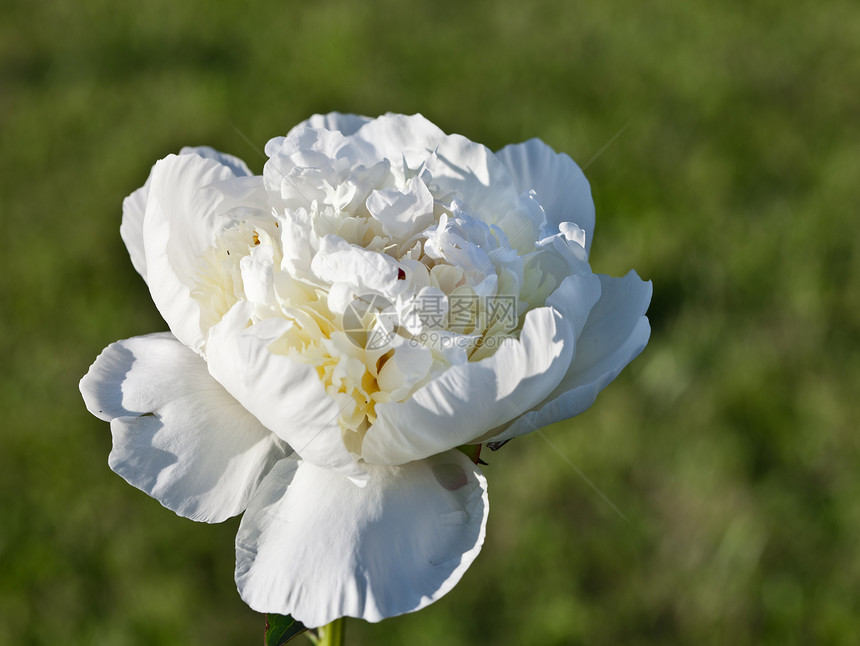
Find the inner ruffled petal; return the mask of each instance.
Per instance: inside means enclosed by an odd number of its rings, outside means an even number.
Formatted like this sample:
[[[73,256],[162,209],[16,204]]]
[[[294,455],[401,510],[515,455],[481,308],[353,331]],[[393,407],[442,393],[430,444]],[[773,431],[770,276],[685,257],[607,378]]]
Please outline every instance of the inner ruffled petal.
[[[208,357],[215,338],[220,345],[213,373],[243,402],[265,408],[264,401],[253,394],[253,378],[238,386],[224,357],[227,330],[254,340],[252,329],[277,331],[275,337],[254,341],[256,350],[296,365],[316,382],[317,395],[333,407],[333,424],[322,447],[339,437],[345,454],[363,460],[365,435],[378,419],[378,407],[404,403],[457,366],[490,360],[506,343],[519,341],[528,313],[542,307],[570,273],[590,273],[578,229],[572,226],[541,240],[546,217],[535,193],[521,192],[508,168],[484,147],[457,136],[447,136],[422,118],[391,115],[373,121],[345,120],[344,131],[325,129],[328,122],[321,116],[268,143],[264,183],[270,210],[239,217],[223,230],[198,262],[192,294],[200,311],[201,329],[214,331],[202,344],[201,353]],[[251,409],[293,444],[283,422]],[[306,457],[319,465],[329,460],[308,449]],[[523,364],[504,369],[530,372]],[[259,327],[270,319],[283,322]],[[487,428],[474,428],[476,437]]]

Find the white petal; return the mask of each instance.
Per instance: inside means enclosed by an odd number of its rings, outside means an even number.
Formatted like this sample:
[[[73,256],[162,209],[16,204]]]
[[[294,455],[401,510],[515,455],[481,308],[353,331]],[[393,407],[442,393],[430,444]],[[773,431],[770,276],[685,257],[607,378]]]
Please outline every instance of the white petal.
[[[291,324],[283,318],[267,319],[251,327],[247,327],[251,309],[250,303],[238,303],[211,329],[207,344],[207,360],[210,373],[252,414],[287,443],[304,459],[320,466],[337,470],[360,482],[365,474],[343,444],[338,418],[340,410],[333,399],[327,394],[314,366],[292,360],[287,356],[271,352],[268,347],[283,334]]]
[[[240,268],[245,296],[248,301],[259,306],[266,306],[275,303],[274,276],[274,248],[269,244],[254,246],[249,255],[242,258],[240,262]]]
[[[281,179],[289,174],[296,167],[303,167],[320,169],[333,168],[333,162],[340,158],[347,158],[347,167],[353,160],[350,156],[350,140],[338,131],[317,130],[305,124],[301,124],[291,129],[287,136],[272,137],[265,146],[265,154],[270,158],[264,170],[268,183],[269,167],[273,165],[277,166],[277,173],[273,176],[272,187],[279,186]]]
[[[514,178],[519,192],[535,191],[548,219],[546,235],[557,233],[561,224],[565,222],[573,222],[585,231],[586,250],[590,248],[594,230],[595,212],[589,184],[579,166],[566,154],[558,154],[539,139],[532,139],[524,143],[508,145],[495,154],[505,164]]]
[[[353,140],[362,142],[374,150],[378,160],[388,159],[394,162],[404,161],[412,170],[416,170],[430,156],[437,145],[448,136],[435,125],[419,114],[409,116],[389,113],[368,122],[352,135]]]
[[[584,237],[579,237],[583,242],[577,241],[576,237],[569,237],[563,233],[557,233],[540,240],[536,246],[538,253],[535,259],[545,272],[549,273],[559,279],[574,274],[592,274],[588,260],[588,256],[584,244]],[[570,227],[576,227],[576,231],[584,236],[582,230],[570,223],[563,223],[562,227],[567,233],[571,233]]]
[[[151,174],[143,187],[139,188],[123,200],[122,209],[122,219],[120,227],[120,235],[128,251],[135,270],[143,277],[144,281],[147,281],[146,262],[143,238],[143,223],[151,182]]]
[[[304,127],[337,131],[341,132],[345,136],[350,136],[371,119],[367,117],[353,114],[347,114],[335,112],[324,114],[316,114],[296,126],[293,130]]]
[[[204,361],[169,334],[162,333],[120,341],[107,347],[97,359],[79,386],[90,413],[112,423],[113,447],[109,460],[111,468],[129,482],[180,515],[199,521],[220,522],[243,511],[261,479],[275,462],[289,454],[289,448],[254,418],[209,375]]]
[[[229,154],[223,153],[209,146],[199,146],[197,147],[183,147],[180,151],[179,155],[197,155],[204,158],[214,160],[229,168],[234,176],[239,177],[253,175],[245,162],[239,158]]]
[[[574,328],[576,338],[579,338],[591,312],[601,295],[601,283],[598,275],[589,273],[590,274],[577,274],[566,277],[555,291],[547,300],[547,304],[557,309],[562,315]]]
[[[372,191],[366,202],[366,206],[372,217],[382,223],[383,230],[387,235],[405,240],[415,232],[424,229],[432,223],[434,205],[432,196],[424,183],[418,177],[413,177],[402,191],[394,187]]]
[[[192,350],[199,351],[204,341],[204,332],[201,328],[199,304],[191,295],[197,281],[201,259],[205,251],[214,245],[218,234],[229,220],[224,213],[224,193],[213,185],[237,178],[231,168],[214,159],[207,159],[194,154],[172,155],[156,163],[151,176],[151,187],[143,227],[143,234],[148,283],[153,300],[175,336]]]
[[[517,248],[527,242],[534,244],[545,216],[539,208],[531,209],[526,201],[521,202],[514,180],[505,165],[487,148],[460,135],[454,134],[447,137],[436,146],[433,156],[426,162],[427,174],[432,177],[431,189],[440,193],[449,193],[464,201],[470,212],[479,214],[485,223],[498,225],[508,237],[511,245]]]
[[[632,343],[632,347],[637,349],[634,356],[639,354],[647,341],[648,335],[642,336],[643,319],[651,299],[652,291],[652,282],[641,280],[635,271],[631,271],[621,279],[598,274],[601,284],[601,296],[591,311],[578,341],[576,356],[563,386],[570,384],[577,386],[591,381],[613,367],[619,350]],[[649,329],[645,319],[645,330]]]
[[[312,271],[320,280],[332,285],[345,284],[353,287],[356,295],[361,296],[369,292],[383,294],[392,299],[408,289],[407,281],[398,280],[398,274],[402,269],[399,262],[390,256],[368,250],[359,246],[350,244],[335,235],[327,235],[320,240],[320,247],[311,264]]]
[[[146,262],[143,237],[143,222],[147,204],[152,177],[152,171],[144,185],[125,198],[123,202],[123,214],[120,232],[122,238],[129,252],[133,265],[140,275],[146,280]],[[215,160],[228,167],[235,176],[252,175],[245,162],[234,156],[216,151],[212,147],[185,147],[180,150],[180,155],[196,155]]]
[[[488,507],[486,480],[480,472],[460,451],[453,451],[397,467],[369,466],[370,480],[366,488],[358,488],[337,474],[300,461],[284,460],[276,465],[245,512],[237,537],[236,581],[243,600],[256,611],[289,614],[311,628],[322,625],[342,616],[358,617],[371,622],[420,609],[436,601],[452,589],[479,553],[484,539]]]
[[[395,336],[394,341],[396,348],[393,355],[387,360],[378,374],[377,381],[380,390],[388,393],[391,399],[398,400],[406,396],[412,388],[426,377],[432,367],[433,357],[430,349],[420,344],[407,342],[403,337]]]
[[[645,314],[651,297],[652,283],[643,281],[632,271],[622,278],[613,278],[598,274],[601,284],[601,297],[592,309],[577,341],[576,356],[565,378],[543,403],[502,430],[497,429],[482,439],[496,442],[506,440],[582,413],[593,404],[599,392],[618,376],[623,368],[642,352],[650,337],[650,325]]]
[[[380,404],[376,406],[377,420],[367,433],[362,448],[362,455],[369,463],[398,464],[426,457],[472,441],[486,432],[520,415],[545,399],[563,378],[573,356],[574,337],[572,327],[552,307],[534,309],[527,314],[519,340],[508,340],[491,356],[483,360],[452,366],[436,379],[419,389],[406,401]]]
[[[286,137],[276,137],[268,141],[264,150],[269,158],[264,167],[263,177],[272,205],[279,209],[310,208],[314,201],[339,208],[347,206],[352,198],[346,194],[356,189],[355,185],[344,183],[359,166],[372,167],[379,161],[372,148],[362,141],[346,136],[335,130],[318,130],[304,124],[292,129]]]

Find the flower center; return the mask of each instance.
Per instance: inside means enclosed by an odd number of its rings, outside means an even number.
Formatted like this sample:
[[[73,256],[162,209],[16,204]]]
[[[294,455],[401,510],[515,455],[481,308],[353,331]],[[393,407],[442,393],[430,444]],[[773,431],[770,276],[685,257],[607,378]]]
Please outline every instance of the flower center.
[[[202,259],[194,295],[200,305],[203,330],[215,325],[237,302],[248,301],[254,306],[248,326],[273,316],[290,320],[291,328],[268,349],[314,367],[326,390],[341,409],[339,418],[346,445],[359,454],[363,435],[376,420],[376,404],[402,400],[450,366],[489,357],[505,343],[517,337],[526,311],[542,303],[558,283],[539,263],[510,247],[503,231],[469,215],[464,204],[434,198],[423,181],[415,177],[396,183],[389,178],[377,187],[327,186],[323,196],[296,208],[273,209],[270,214],[246,216],[232,222]]]

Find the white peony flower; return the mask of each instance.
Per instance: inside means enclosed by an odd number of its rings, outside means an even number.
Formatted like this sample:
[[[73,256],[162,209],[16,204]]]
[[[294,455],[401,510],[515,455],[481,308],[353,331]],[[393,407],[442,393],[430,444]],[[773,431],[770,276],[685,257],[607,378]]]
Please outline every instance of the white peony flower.
[[[237,539],[236,581],[242,598],[256,611],[289,614],[312,628],[346,615],[373,621],[423,608],[451,590],[478,554],[484,539],[488,507],[486,479],[457,446],[504,441],[583,412],[648,342],[651,286],[632,272],[620,279],[593,274],[587,260],[595,219],[589,186],[575,162],[535,139],[493,152],[458,135],[447,135],[420,116],[387,115],[376,119],[330,113],[317,115],[267,144],[264,175],[255,177],[241,160],[206,148],[187,148],[156,163],[145,185],[124,201],[121,235],[170,331],[118,341],[104,349],[80,384],[89,411],[112,425],[111,469],[176,513],[198,521],[217,522],[244,512]]]

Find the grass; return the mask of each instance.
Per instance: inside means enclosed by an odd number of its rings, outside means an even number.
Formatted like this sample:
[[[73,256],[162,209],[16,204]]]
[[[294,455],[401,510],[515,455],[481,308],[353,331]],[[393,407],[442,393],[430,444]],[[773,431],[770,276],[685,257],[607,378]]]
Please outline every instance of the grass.
[[[76,382],[107,342],[165,328],[117,235],[122,198],[142,183],[153,161],[185,145],[208,144],[244,158],[259,172],[263,143],[316,111],[421,112],[439,125],[495,148],[536,136],[584,163],[627,126],[587,169],[597,207],[594,270],[620,276],[632,267],[654,283],[651,344],[584,415],[544,430],[545,435],[631,520],[624,522],[538,434],[519,439],[490,457],[491,513],[485,550],[460,584],[440,602],[419,613],[371,625],[351,621],[346,634],[351,644],[748,644],[853,643],[860,623],[860,436],[856,431],[860,374],[860,254],[856,253],[860,196],[860,9],[848,0],[712,4],[663,0],[654,3],[448,2],[203,3],[7,0],[0,12],[0,357],[0,409],[5,413],[0,445],[0,644],[257,644],[264,621],[240,602],[231,577],[236,520],[211,528],[178,518],[112,474],[105,461],[111,445],[107,426],[85,413]]]

